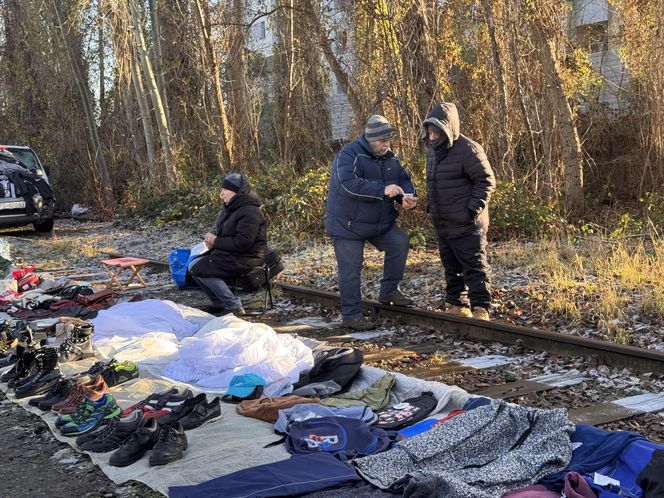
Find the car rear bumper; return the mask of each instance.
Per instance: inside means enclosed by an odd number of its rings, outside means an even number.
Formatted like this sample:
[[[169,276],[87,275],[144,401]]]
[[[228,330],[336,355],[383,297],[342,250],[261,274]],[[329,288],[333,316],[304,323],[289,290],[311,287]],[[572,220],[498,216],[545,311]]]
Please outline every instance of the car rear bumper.
[[[53,217],[54,209],[54,202],[51,201],[44,204],[40,210],[35,212],[33,206],[28,206],[22,209],[16,209],[4,210],[0,209],[0,226],[15,226],[33,223],[39,223],[47,220]],[[29,213],[26,211],[33,211]]]

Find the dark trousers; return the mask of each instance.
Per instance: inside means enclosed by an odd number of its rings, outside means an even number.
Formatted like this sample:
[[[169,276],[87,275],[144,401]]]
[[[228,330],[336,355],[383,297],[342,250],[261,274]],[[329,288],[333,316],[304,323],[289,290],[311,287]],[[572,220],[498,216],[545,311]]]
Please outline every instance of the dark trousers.
[[[365,240],[334,238],[333,241],[338,269],[338,278],[341,297],[341,310],[343,318],[353,318],[361,315],[361,271],[363,263]],[[367,241],[373,245],[380,251],[385,253],[384,258],[383,277],[380,283],[380,296],[387,296],[397,290],[399,284],[403,277],[409,248],[409,237],[396,225],[394,225],[386,232]]]
[[[489,267],[486,248],[487,244],[486,233],[483,232],[451,239],[439,237],[439,250],[442,263],[445,271],[446,289],[446,302],[458,306],[463,305],[462,297],[468,290],[468,297],[471,307],[479,306],[488,309],[491,300],[490,291]]]

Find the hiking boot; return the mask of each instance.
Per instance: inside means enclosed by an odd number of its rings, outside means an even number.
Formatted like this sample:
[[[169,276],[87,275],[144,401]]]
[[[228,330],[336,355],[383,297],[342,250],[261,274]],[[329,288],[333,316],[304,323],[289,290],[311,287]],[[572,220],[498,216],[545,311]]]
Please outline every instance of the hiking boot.
[[[383,304],[391,305],[396,306],[409,306],[413,305],[413,300],[404,296],[400,290],[397,289],[389,295],[379,296],[378,301]]]
[[[158,393],[154,393],[149,396],[141,401],[124,409],[123,408],[122,417],[128,417],[131,413],[135,411],[139,411],[142,413],[146,405],[151,404],[157,404],[160,400],[169,396],[177,396],[179,393],[177,388],[175,386],[169,390],[164,392]]]
[[[15,394],[17,399],[41,394],[51,389],[54,385],[58,383],[62,377],[62,373],[58,367],[58,356],[55,348],[43,348],[36,361],[37,365],[36,372],[29,381],[16,388]]]
[[[113,387],[137,378],[139,377],[139,371],[136,363],[129,361],[125,361],[109,365],[100,373],[109,387]]]
[[[85,441],[80,445],[79,441],[82,436],[77,439],[77,443],[82,450],[97,453],[103,453],[112,451],[118,449],[139,427],[143,423],[144,419],[142,412],[134,411],[131,416],[124,419],[114,418],[101,432],[96,432],[97,437],[91,440]]]
[[[190,430],[201,426],[208,422],[221,418],[220,399],[217,395],[212,401],[208,402],[205,397],[201,402],[197,403],[191,412],[180,419],[179,421],[184,430]]]
[[[104,420],[108,420],[119,417],[121,413],[121,409],[110,393],[106,393],[101,399],[91,404],[93,410],[86,415],[81,417],[76,416],[72,416],[72,420],[60,428],[62,436],[76,436],[91,431],[101,424]]]
[[[349,328],[356,331],[360,331],[371,330],[375,328],[375,323],[369,319],[362,316],[350,318],[342,318],[342,327]]]
[[[163,426],[173,424],[192,412],[199,403],[206,401],[206,396],[203,392],[196,396],[186,400],[178,406],[173,407],[171,411],[158,419],[159,426]]]
[[[160,431],[156,421],[152,419],[145,419],[143,424],[128,438],[116,452],[112,454],[109,460],[110,465],[118,467],[124,467],[130,465],[139,460],[145,455],[146,451],[154,447],[159,438]]]
[[[42,410],[49,411],[54,404],[66,398],[76,383],[73,379],[61,379],[52,386],[46,394],[40,397],[34,398],[29,401],[30,405],[37,407]]]
[[[490,320],[489,312],[486,308],[479,306],[475,306],[472,311],[472,318],[479,320],[488,321]]]
[[[182,458],[185,450],[187,449],[188,443],[186,435],[182,426],[179,422],[173,425],[167,425],[160,428],[159,438],[152,451],[149,460],[150,466],[164,465]]]
[[[461,317],[468,318],[472,317],[472,314],[470,310],[467,306],[463,306],[455,305],[449,303],[445,303],[445,313],[452,315]]]
[[[70,334],[58,347],[58,354],[62,362],[76,361],[94,356],[92,341],[94,333],[94,328],[91,324],[87,323],[85,324],[78,324],[74,325]]]

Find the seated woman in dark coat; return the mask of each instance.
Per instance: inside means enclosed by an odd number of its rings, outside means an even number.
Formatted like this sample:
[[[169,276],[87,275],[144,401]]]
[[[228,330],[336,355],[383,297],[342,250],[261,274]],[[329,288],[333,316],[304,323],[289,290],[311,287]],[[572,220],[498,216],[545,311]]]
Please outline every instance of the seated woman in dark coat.
[[[241,301],[233,293],[223,279],[240,276],[263,264],[267,255],[266,220],[260,209],[261,202],[245,175],[233,173],[225,177],[222,184],[221,194],[224,204],[217,220],[214,233],[206,234],[204,242],[210,251],[197,259],[189,270],[193,278],[209,297],[212,303],[209,311],[231,313],[239,316],[244,314]]]

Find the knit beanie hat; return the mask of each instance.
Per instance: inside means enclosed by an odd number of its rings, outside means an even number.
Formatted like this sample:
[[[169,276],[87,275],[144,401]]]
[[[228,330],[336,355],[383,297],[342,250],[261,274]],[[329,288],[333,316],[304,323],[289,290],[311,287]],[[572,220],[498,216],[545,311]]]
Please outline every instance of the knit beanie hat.
[[[394,130],[389,123],[386,118],[380,115],[372,115],[367,122],[364,134],[367,141],[371,142],[390,139],[394,134]]]
[[[225,177],[222,183],[222,188],[238,193],[240,191],[242,184],[242,175],[235,173],[231,173]]]

